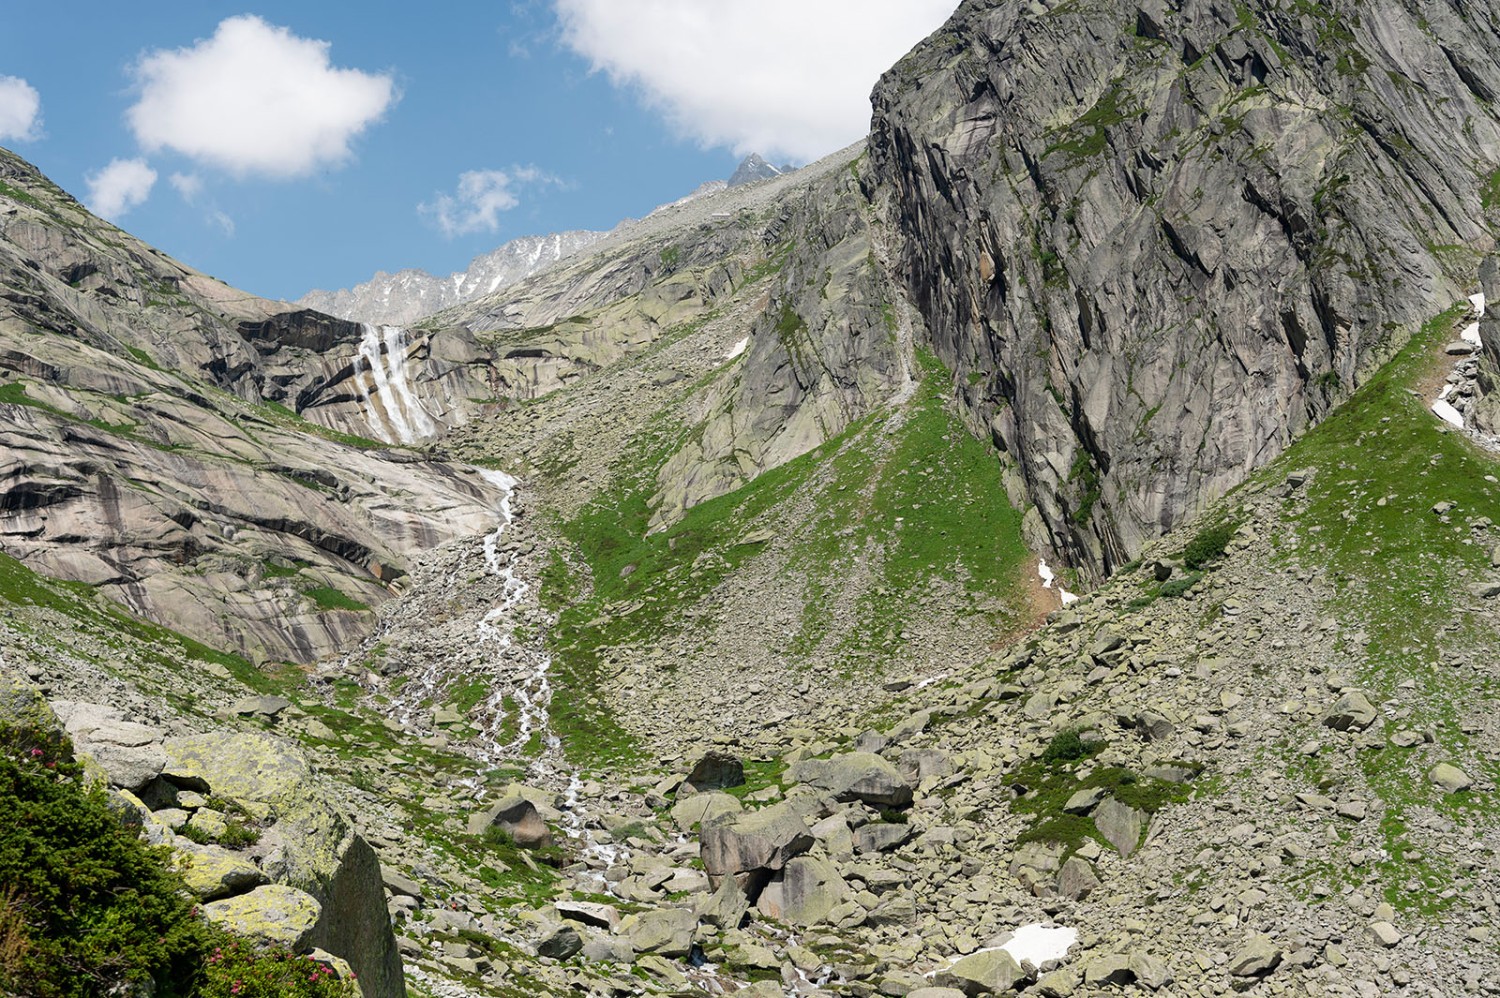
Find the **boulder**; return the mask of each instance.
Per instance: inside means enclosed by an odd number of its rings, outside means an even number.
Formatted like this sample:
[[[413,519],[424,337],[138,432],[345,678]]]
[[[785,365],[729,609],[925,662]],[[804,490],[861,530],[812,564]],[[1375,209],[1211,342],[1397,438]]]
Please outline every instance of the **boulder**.
[[[1109,796],[1103,800],[1094,811],[1093,820],[1101,835],[1124,857],[1129,857],[1138,847],[1149,816],[1143,812],[1123,804]]]
[[[372,848],[354,829],[348,818],[328,805],[306,759],[286,743],[266,734],[216,732],[208,734],[166,739],[163,776],[180,786],[190,785],[233,801],[268,827],[262,833],[257,850],[262,856],[261,869],[275,886],[294,888],[311,896],[320,910],[305,942],[348,960],[357,974],[364,998],[399,998],[405,994],[404,973],[387,912],[381,866]],[[244,898],[271,889],[263,886]]]
[[[695,826],[728,814],[737,814],[743,810],[741,803],[731,795],[715,792],[695,794],[677,802],[672,808],[670,813],[677,826],[684,831],[689,831]]]
[[[182,840],[175,844],[174,863],[183,875],[186,886],[199,900],[210,901],[244,892],[267,883],[267,878],[256,864],[243,856],[217,846],[206,846]]]
[[[914,829],[910,824],[875,822],[863,826],[856,830],[853,837],[855,847],[860,853],[883,852],[897,848],[911,839]]]
[[[1356,690],[1344,694],[1325,717],[1323,723],[1327,726],[1339,731],[1362,731],[1371,726],[1378,717],[1378,713],[1365,694]]]
[[[1456,793],[1472,788],[1473,780],[1462,770],[1450,764],[1442,763],[1433,768],[1429,774],[1430,779],[1449,793]]]
[[[537,956],[561,960],[566,959],[580,952],[583,948],[583,940],[576,928],[569,926],[558,927],[548,933],[536,944]]]
[[[695,764],[685,781],[684,786],[694,792],[741,786],[745,783],[744,767],[740,759],[730,753],[714,750],[708,752]]]
[[[784,802],[758,811],[723,816],[703,824],[700,833],[700,852],[707,873],[712,877],[762,870],[779,871],[794,857],[807,851],[815,841],[805,818],[793,802]]]
[[[24,739],[56,738],[61,736],[64,730],[62,722],[39,689],[18,677],[0,670],[0,727],[14,729]]]
[[[758,899],[756,907],[764,916],[799,927],[808,927],[823,921],[831,911],[850,896],[851,891],[836,867],[828,861],[800,855],[789,861],[785,868],[768,883]]]
[[[469,818],[467,828],[470,835],[483,835],[493,828],[499,829],[512,838],[517,846],[524,849],[535,849],[550,846],[552,842],[552,832],[532,801],[518,794],[512,794]]]
[[[693,945],[698,920],[690,909],[664,908],[646,911],[626,917],[620,925],[619,933],[639,953],[655,954],[666,957],[685,957],[689,955]]]
[[[742,924],[749,909],[749,901],[735,877],[726,875],[722,880],[717,891],[712,895],[700,900],[695,910],[699,921],[723,929],[737,929]]]
[[[322,914],[319,902],[307,893],[285,885],[271,884],[258,887],[248,893],[221,900],[212,901],[202,906],[201,912],[208,921],[220,925],[233,934],[246,937],[260,943],[299,952],[314,945],[314,935]]]
[[[553,906],[564,919],[611,931],[619,925],[621,918],[619,911],[610,905],[586,902],[560,901]]]
[[[1248,940],[1231,959],[1228,968],[1230,974],[1237,977],[1258,977],[1271,973],[1282,962],[1282,951],[1265,935],[1257,935]]]
[[[1111,985],[1123,986],[1135,983],[1136,977],[1129,957],[1123,953],[1100,954],[1088,961],[1084,971],[1084,982],[1091,986]]]
[[[1081,857],[1075,855],[1069,858],[1063,865],[1057,876],[1056,891],[1058,896],[1072,900],[1084,900],[1099,887],[1100,881],[1092,865]]]
[[[836,756],[827,760],[806,760],[792,767],[787,778],[828,792],[841,802],[858,801],[879,807],[905,807],[913,801],[912,786],[886,759],[873,754],[857,752]]]
[[[958,989],[970,996],[985,994],[1000,994],[1011,990],[1027,977],[1026,973],[1009,953],[1002,949],[990,949],[978,952],[959,960],[946,970],[937,973],[933,981],[938,987]]]
[[[111,784],[131,792],[139,792],[161,773],[167,757],[161,746],[164,734],[160,729],[127,721],[116,708],[88,703],[58,701],[54,707],[77,751],[92,758],[106,774]]]

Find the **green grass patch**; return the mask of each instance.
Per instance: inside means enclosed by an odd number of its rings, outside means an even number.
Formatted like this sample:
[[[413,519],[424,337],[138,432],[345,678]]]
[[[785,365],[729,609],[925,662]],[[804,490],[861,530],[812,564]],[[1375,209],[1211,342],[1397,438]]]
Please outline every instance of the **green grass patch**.
[[[1318,469],[1305,487],[1305,502],[1288,506],[1278,544],[1282,558],[1316,566],[1337,588],[1331,609],[1346,630],[1362,630],[1367,638],[1358,678],[1375,702],[1397,698],[1411,710],[1401,723],[1414,729],[1433,728],[1445,756],[1500,778],[1500,768],[1479,754],[1470,760],[1471,742],[1462,729],[1462,715],[1475,693],[1461,672],[1439,666],[1445,652],[1480,657],[1490,655],[1496,635],[1462,611],[1471,601],[1466,584],[1490,576],[1489,553],[1498,539],[1482,519],[1500,522],[1500,496],[1485,476],[1500,473],[1500,463],[1441,422],[1407,388],[1441,359],[1438,353],[1468,309],[1465,302],[1430,321],[1398,355],[1258,479],[1267,485],[1297,467]],[[1411,754],[1389,748],[1358,754],[1366,782],[1385,804],[1385,849],[1394,856],[1408,853],[1404,830],[1414,809],[1432,808],[1454,819],[1493,822],[1469,795],[1445,795],[1426,778],[1425,769]],[[1450,904],[1429,893],[1403,891],[1402,885],[1414,878],[1425,881],[1445,873],[1431,849],[1422,864],[1377,865],[1386,895],[1399,909],[1430,913]],[[1432,512],[1438,503],[1455,504],[1445,517]]]
[[[328,586],[320,586],[304,590],[303,595],[313,602],[322,611],[343,610],[347,611],[364,612],[369,611],[369,606],[335,588]]]

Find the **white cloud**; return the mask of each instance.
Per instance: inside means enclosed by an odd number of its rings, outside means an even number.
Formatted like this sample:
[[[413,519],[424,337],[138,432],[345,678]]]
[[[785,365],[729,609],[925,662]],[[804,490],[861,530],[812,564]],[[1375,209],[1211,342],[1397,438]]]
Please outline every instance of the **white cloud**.
[[[170,148],[200,162],[240,175],[256,174],[279,178],[302,176],[322,166],[339,164],[350,155],[350,141],[382,116],[397,97],[391,76],[333,67],[329,61],[329,42],[300,38],[251,14],[222,20],[212,37],[187,48],[149,52],[133,70],[141,96],[126,115],[138,141],[148,151]]]
[[[157,173],[142,159],[121,160],[115,158],[103,169],[86,177],[87,191],[86,203],[96,215],[114,221],[148,198],[157,178]]]
[[[732,147],[736,151],[809,161],[849,144],[867,133],[870,115],[869,94],[879,76],[955,11],[956,0],[673,0],[556,0],[565,42],[618,84],[635,86],[683,132],[707,145]]]
[[[533,167],[517,167],[509,171],[493,170],[469,171],[461,174],[456,192],[438,194],[433,201],[419,205],[419,212],[432,220],[447,238],[481,232],[496,232],[499,228],[499,215],[517,206],[520,202],[515,189],[522,186],[543,184],[561,185],[559,180]]]
[[[192,204],[202,192],[204,184],[201,177],[195,174],[186,174],[178,172],[169,176],[169,182],[186,203]]]
[[[22,78],[0,75],[0,140],[27,141],[36,138],[40,124],[40,94]]]

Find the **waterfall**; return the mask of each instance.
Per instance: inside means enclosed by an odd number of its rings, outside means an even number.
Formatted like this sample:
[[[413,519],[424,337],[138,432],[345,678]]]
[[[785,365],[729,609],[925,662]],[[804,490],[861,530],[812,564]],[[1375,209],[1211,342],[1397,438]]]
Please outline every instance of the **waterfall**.
[[[386,443],[413,444],[437,434],[437,424],[422,405],[407,376],[406,363],[409,346],[405,327],[362,324],[363,335],[354,364],[354,378],[370,426]],[[368,371],[368,381],[359,375]]]

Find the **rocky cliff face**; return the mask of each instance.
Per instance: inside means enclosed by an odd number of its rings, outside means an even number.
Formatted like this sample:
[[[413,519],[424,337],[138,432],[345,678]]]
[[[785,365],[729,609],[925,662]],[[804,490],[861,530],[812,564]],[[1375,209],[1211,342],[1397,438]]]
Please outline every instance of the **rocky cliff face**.
[[[1500,126],[1493,101],[1500,88],[1500,11],[1491,3],[1458,5],[1417,0],[1319,4],[1190,0],[1130,3],[973,1],[884,78],[874,92],[873,182],[891,188],[899,273],[926,318],[936,350],[954,370],[966,403],[1015,462],[1014,495],[1034,503],[1051,546],[1096,575],[1134,557],[1146,540],[1181,521],[1277,454],[1428,318],[1473,283],[1476,259],[1493,241],[1482,220],[1482,192],[1500,162]]]
[[[297,302],[307,308],[354,321],[405,325],[464,302],[494,294],[588,247],[606,235],[602,232],[571,231],[542,236],[528,236],[513,240],[490,252],[476,257],[466,269],[441,278],[418,269],[405,269],[392,274],[379,272],[369,281],[341,291],[311,291]]]
[[[429,414],[433,428],[462,419],[467,398],[490,390],[477,378],[484,359],[461,330],[413,337],[393,356],[384,342],[360,360],[365,331],[355,324],[247,296],[170,260],[96,218],[18,159],[0,152],[0,512],[0,548],[39,571],[90,585],[130,610],[256,660],[315,661],[369,630],[369,608],[385,600],[413,554],[453,536],[479,531],[492,521],[495,492],[476,475],[381,448],[373,436],[396,443],[388,421],[395,404],[387,371],[399,370],[411,405]]]

